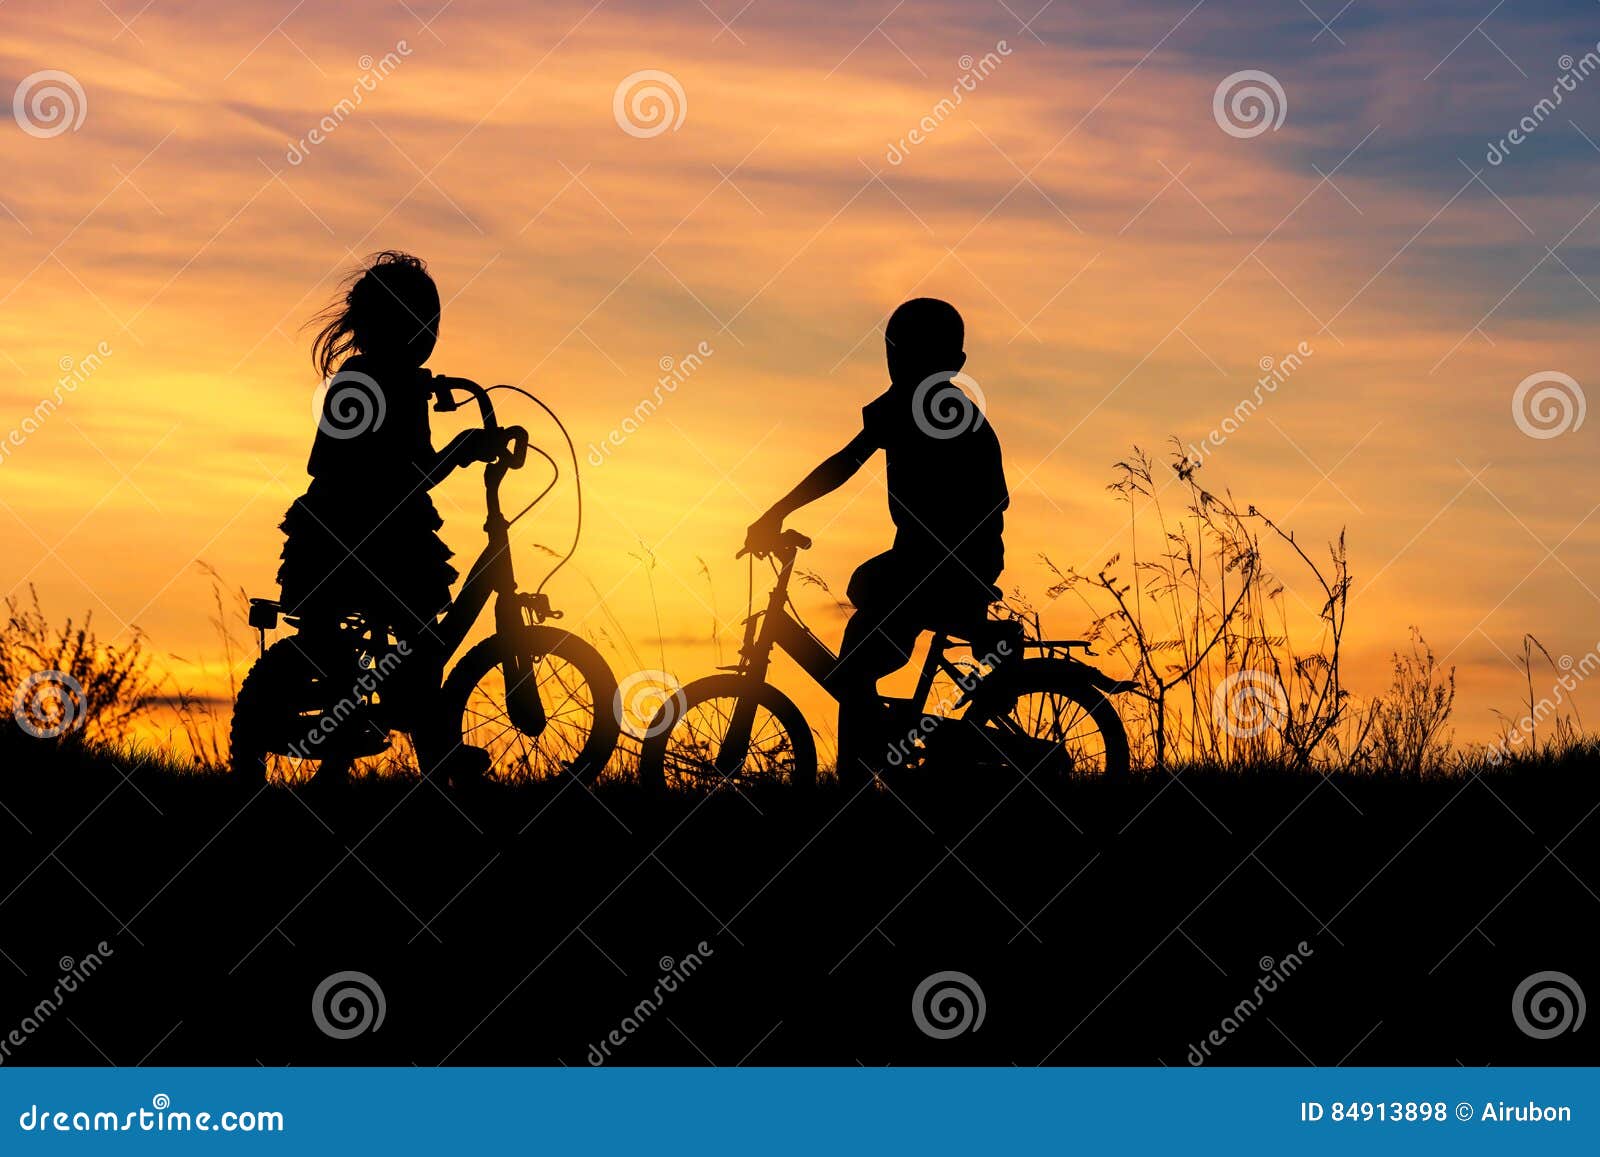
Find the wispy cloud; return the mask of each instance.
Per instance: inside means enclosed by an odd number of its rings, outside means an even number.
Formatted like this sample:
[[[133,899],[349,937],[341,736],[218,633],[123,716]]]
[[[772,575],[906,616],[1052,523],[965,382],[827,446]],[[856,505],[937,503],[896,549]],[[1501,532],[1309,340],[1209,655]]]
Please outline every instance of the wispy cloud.
[[[1553,4],[1478,12],[1439,3],[1379,14],[1368,6],[1146,3],[1093,12],[1058,4],[694,5],[667,13],[647,3],[344,5],[160,3],[117,17],[101,5],[31,6],[12,0],[0,33],[0,73],[10,86],[42,68],[71,72],[89,100],[83,128],[48,139],[1,131],[0,427],[22,420],[70,358],[108,340],[117,357],[0,466],[0,551],[56,605],[96,605],[186,652],[207,630],[182,569],[199,553],[254,590],[270,590],[280,511],[302,484],[312,380],[303,325],[361,253],[400,246],[428,257],[448,297],[438,368],[532,386],[560,410],[581,443],[616,426],[658,378],[658,363],[710,341],[717,355],[587,482],[591,516],[580,562],[623,621],[645,622],[651,596],[628,551],[652,544],[662,620],[698,637],[707,612],[695,555],[718,560],[762,504],[852,433],[859,408],[882,387],[880,320],[904,296],[929,292],[959,304],[1015,489],[1008,582],[1042,588],[1034,552],[1090,566],[1114,549],[1119,515],[1101,491],[1108,463],[1129,443],[1198,437],[1232,410],[1269,358],[1311,341],[1317,356],[1207,463],[1211,482],[1283,512],[1312,540],[1349,528],[1360,596],[1351,633],[1377,683],[1384,653],[1416,621],[1482,676],[1462,684],[1468,713],[1515,698],[1510,669],[1481,642],[1533,630],[1554,647],[1593,645],[1596,539],[1583,486],[1594,430],[1534,441],[1511,421],[1516,383],[1543,368],[1600,381],[1586,329],[1599,308],[1600,84],[1579,90],[1502,166],[1483,155],[1597,38],[1590,6]],[[868,479],[803,520],[822,534],[813,565],[837,581],[888,532],[879,483]],[[1218,83],[1245,68],[1273,74],[1289,106],[1280,129],[1244,139],[1221,131],[1212,113]],[[683,127],[643,140],[613,119],[614,87],[641,68],[671,72],[688,101]],[[885,155],[1002,39],[1005,60],[896,165]],[[459,478],[443,494],[451,541],[469,551],[478,525],[472,480]],[[559,499],[527,529],[526,542],[561,540],[572,510]],[[348,110],[333,111],[402,40],[404,60]],[[337,126],[292,164],[287,152],[331,114]],[[580,622],[593,596],[577,582],[559,595]],[[687,645],[674,658],[690,673],[710,660]]]

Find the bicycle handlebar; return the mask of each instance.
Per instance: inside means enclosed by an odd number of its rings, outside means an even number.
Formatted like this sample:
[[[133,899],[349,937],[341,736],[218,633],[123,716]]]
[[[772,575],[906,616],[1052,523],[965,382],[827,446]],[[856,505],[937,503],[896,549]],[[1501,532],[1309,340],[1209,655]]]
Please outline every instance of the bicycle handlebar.
[[[525,462],[530,442],[528,431],[522,426],[501,427],[500,431],[505,437],[505,464],[512,470],[521,469]]]
[[[434,407],[437,412],[453,412],[462,404],[455,399],[455,391],[462,391],[471,396],[477,403],[484,428],[492,430],[499,428],[493,404],[487,389],[468,379],[437,375],[433,377],[434,387]]]
[[[786,530],[780,532],[775,539],[762,543],[752,549],[742,549],[735,555],[736,559],[748,554],[761,559],[773,554],[810,549],[813,543],[811,538],[797,531]]]
[[[492,463],[513,470],[522,468],[525,463],[530,443],[528,431],[522,426],[500,427],[488,389],[469,379],[437,375],[433,378],[434,409],[438,412],[453,412],[461,406],[455,395],[459,391],[467,394],[477,403],[484,429],[503,435],[503,449]]]

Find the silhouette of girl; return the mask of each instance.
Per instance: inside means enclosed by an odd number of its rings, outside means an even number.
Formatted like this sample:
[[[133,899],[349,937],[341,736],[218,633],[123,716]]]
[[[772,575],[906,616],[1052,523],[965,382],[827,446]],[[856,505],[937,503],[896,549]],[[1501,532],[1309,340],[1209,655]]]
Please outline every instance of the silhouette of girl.
[[[313,479],[307,491],[291,505],[280,526],[286,536],[278,575],[283,609],[313,631],[355,612],[389,629],[410,651],[384,690],[407,701],[403,718],[430,719],[441,683],[445,657],[431,632],[438,614],[448,606],[457,572],[449,561],[453,553],[436,533],[443,524],[428,491],[456,468],[494,457],[483,430],[464,431],[436,454],[430,438],[428,404],[434,387],[433,374],[422,368],[436,345],[441,309],[439,293],[422,260],[408,254],[385,250],[346,280],[344,295],[317,319],[324,322],[313,343],[313,362],[327,382],[307,470]],[[459,740],[441,724],[419,725],[414,735],[425,772],[434,773]]]

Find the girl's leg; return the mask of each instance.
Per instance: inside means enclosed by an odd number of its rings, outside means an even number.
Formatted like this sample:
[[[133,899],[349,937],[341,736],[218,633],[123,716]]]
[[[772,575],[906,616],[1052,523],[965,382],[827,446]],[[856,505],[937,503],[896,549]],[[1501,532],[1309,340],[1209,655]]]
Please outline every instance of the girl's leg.
[[[421,770],[424,775],[432,775],[445,752],[440,695],[443,678],[443,659],[440,647],[426,630],[397,628],[395,632],[397,649],[402,653],[400,664],[388,677],[385,692],[392,705],[391,718],[397,726],[411,734]]]
[[[408,650],[402,670],[405,680],[398,697],[397,719],[409,724],[421,773],[439,782],[481,779],[491,762],[486,751],[463,743],[458,720],[449,718],[441,696],[445,659],[442,648],[430,630],[422,629],[402,639]]]
[[[338,619],[330,613],[313,610],[308,613],[302,611],[297,636],[313,665],[319,669],[334,669],[349,661],[338,652],[341,644],[338,632]],[[328,756],[320,760],[311,780],[311,786],[320,791],[342,787],[346,784],[353,759],[334,753],[334,744],[328,744]]]

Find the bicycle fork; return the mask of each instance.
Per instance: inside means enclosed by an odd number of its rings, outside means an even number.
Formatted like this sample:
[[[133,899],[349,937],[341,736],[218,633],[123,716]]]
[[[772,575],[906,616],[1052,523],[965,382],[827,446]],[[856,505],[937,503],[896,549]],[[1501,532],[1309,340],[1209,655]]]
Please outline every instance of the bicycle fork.
[[[741,663],[731,670],[746,680],[750,691],[739,696],[714,763],[717,772],[725,777],[737,773],[749,754],[758,699],[755,691],[766,682],[773,648],[782,649],[818,683],[837,697],[836,669],[839,660],[800,623],[784,612],[784,597],[787,586],[787,568],[783,580],[775,590],[765,613],[746,620],[746,636],[740,651]]]
[[[725,778],[735,775],[743,765],[749,753],[757,701],[754,691],[765,679],[771,644],[757,638],[758,625],[766,616],[758,616],[747,618],[745,638],[740,650],[741,662],[732,670],[744,678],[751,691],[738,695],[728,726],[714,760],[714,767],[718,774]]]
[[[491,488],[485,530],[489,540],[489,548],[469,575],[458,601],[465,601],[467,587],[481,585],[498,593],[494,610],[496,634],[500,642],[500,663],[504,683],[508,721],[523,735],[536,739],[546,729],[548,718],[540,693],[533,660],[518,643],[531,613],[540,620],[560,614],[550,611],[547,600],[541,595],[518,595],[510,563],[509,523],[501,513],[496,489]]]
[[[510,648],[502,659],[502,668],[506,691],[507,714],[510,722],[523,734],[531,738],[540,736],[549,721],[540,696],[534,671],[528,657],[520,654],[516,648]]]

